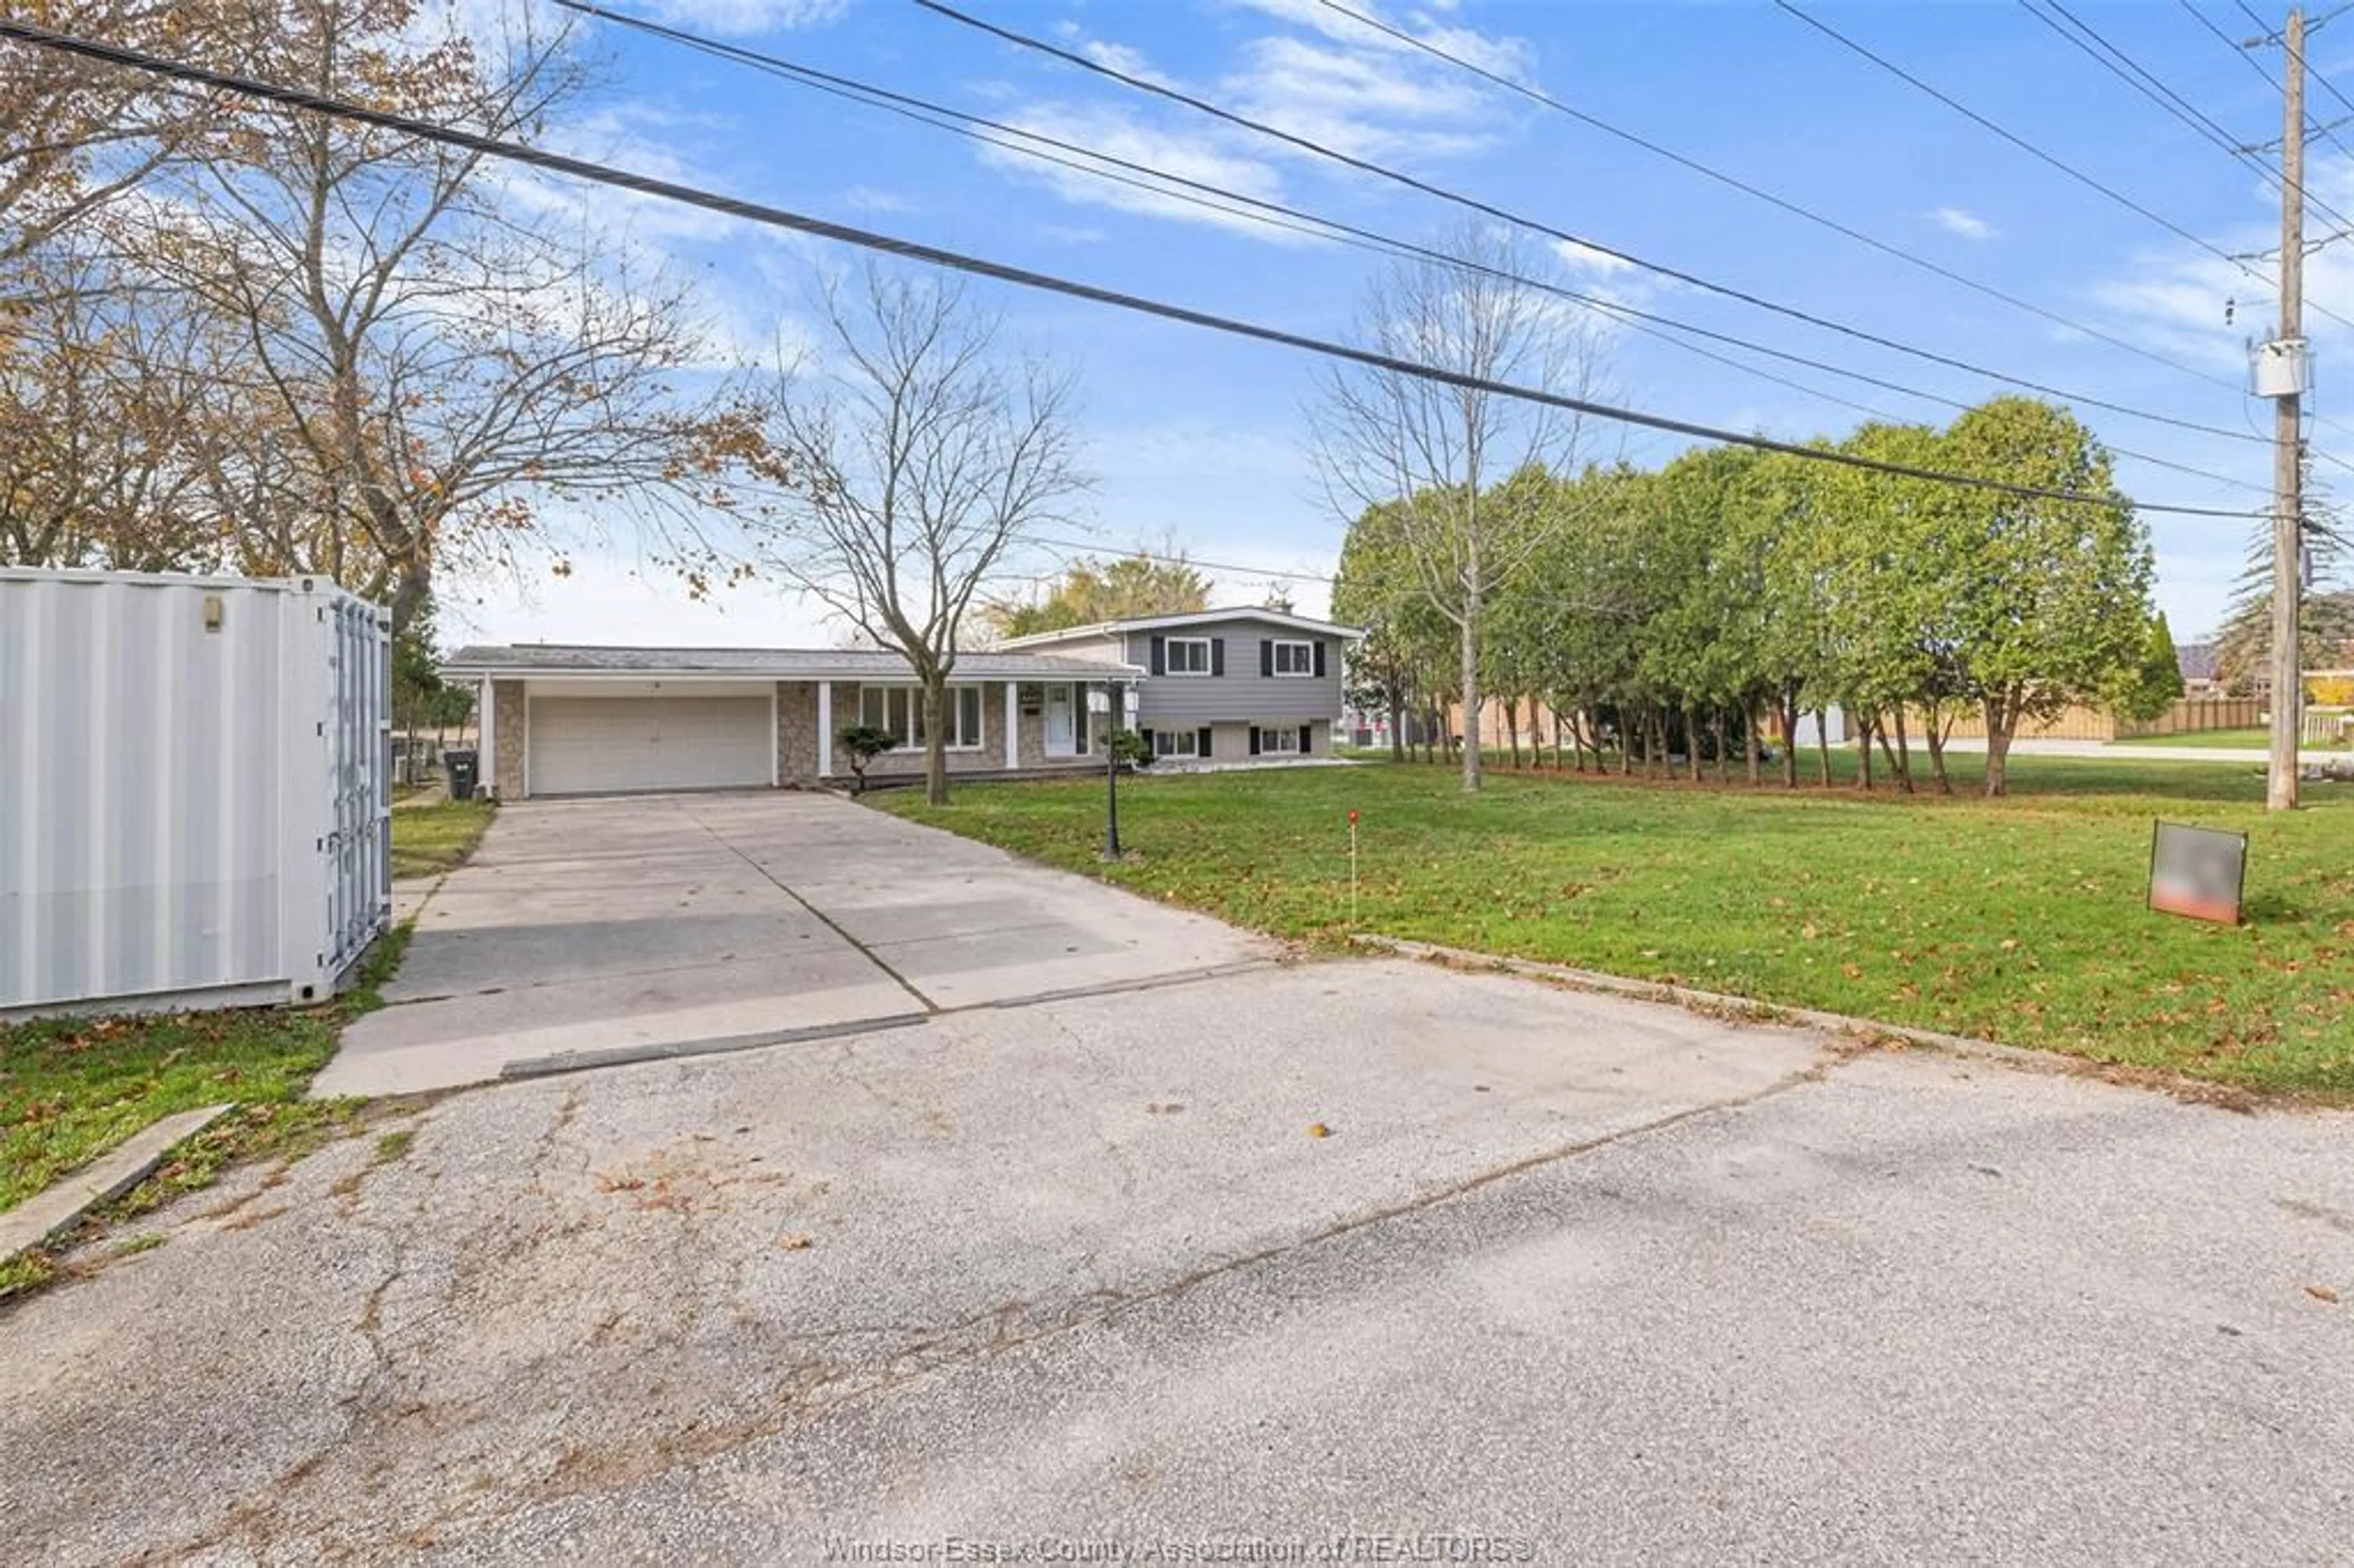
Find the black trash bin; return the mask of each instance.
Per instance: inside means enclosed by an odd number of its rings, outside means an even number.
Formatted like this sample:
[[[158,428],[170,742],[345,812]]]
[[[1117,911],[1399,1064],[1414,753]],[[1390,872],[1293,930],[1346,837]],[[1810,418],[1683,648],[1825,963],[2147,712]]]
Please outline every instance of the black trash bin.
[[[474,797],[479,781],[478,753],[472,749],[451,749],[443,751],[442,758],[447,774],[450,798],[455,800],[470,800]]]

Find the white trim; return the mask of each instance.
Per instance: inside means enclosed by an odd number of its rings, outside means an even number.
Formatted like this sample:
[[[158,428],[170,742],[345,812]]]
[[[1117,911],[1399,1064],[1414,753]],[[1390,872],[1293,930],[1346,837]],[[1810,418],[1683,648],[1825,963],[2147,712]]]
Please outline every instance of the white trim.
[[[772,682],[769,685],[769,716],[768,729],[768,747],[770,778],[770,788],[775,789],[781,786],[779,720],[779,687]]]
[[[822,779],[832,777],[832,681],[822,680],[817,683],[817,741],[818,752],[816,777]]]
[[[1128,633],[1237,621],[1272,625],[1311,634],[1340,637],[1352,641],[1363,641],[1368,634],[1365,630],[1258,608],[1232,608],[1163,616],[1133,618],[1004,640],[995,644],[995,651],[1003,652],[1067,641],[1086,641]]]
[[[1271,651],[1268,656],[1268,666],[1271,676],[1280,678],[1315,678],[1315,641],[1311,639],[1267,639]],[[1305,652],[1307,668],[1288,671],[1282,668],[1281,651],[1288,648],[1299,649]]]
[[[478,700],[478,789],[488,797],[496,799],[495,680],[486,675],[481,678]]]
[[[681,683],[711,682],[811,683],[822,679],[849,683],[908,683],[916,678],[902,662],[895,667],[817,662],[804,667],[783,667],[749,661],[739,664],[674,667],[657,665],[555,665],[525,661],[450,662],[438,666],[442,678],[451,681],[482,679],[597,682],[610,681]],[[957,673],[965,683],[1099,679],[1103,671],[1130,678],[1141,675],[1141,669],[1120,661],[1033,654],[1014,661],[997,660],[987,652],[960,654]]]
[[[1211,678],[1216,673],[1215,639],[1206,636],[1171,636],[1164,639],[1163,674],[1168,678]],[[1197,669],[1178,670],[1170,656],[1179,645],[1198,646],[1201,650],[1201,667]]]
[[[1019,683],[1009,681],[1004,683],[1005,729],[1003,750],[1003,765],[1009,771],[1018,769],[1020,754],[1019,742]]]
[[[866,693],[905,690],[910,694],[906,707],[907,724],[904,731],[896,732],[900,745],[913,751],[922,744],[915,736],[923,687],[910,681],[866,681],[858,683],[860,689],[859,722],[864,726]],[[987,681],[951,681],[945,691],[951,719],[956,716],[957,694],[967,690],[979,694],[980,704],[976,708],[975,739],[943,744],[944,752],[964,754],[985,751],[985,710]],[[886,699],[884,715],[886,722],[877,727],[889,731],[889,705]],[[962,726],[951,724],[951,730],[960,730]]]

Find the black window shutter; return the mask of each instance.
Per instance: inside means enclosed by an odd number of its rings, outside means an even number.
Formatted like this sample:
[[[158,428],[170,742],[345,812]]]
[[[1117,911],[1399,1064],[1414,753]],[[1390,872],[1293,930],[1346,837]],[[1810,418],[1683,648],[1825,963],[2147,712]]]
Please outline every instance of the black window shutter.
[[[1214,677],[1224,675],[1225,672],[1225,642],[1223,638],[1212,638],[1211,642],[1211,674]]]
[[[1270,677],[1274,674],[1273,659],[1273,642],[1269,640],[1261,640],[1260,644],[1260,673],[1262,677]]]
[[[1299,750],[1301,755],[1310,755],[1312,751],[1312,725],[1301,725],[1299,734]]]
[[[1148,728],[1138,730],[1141,746],[1147,756],[1153,755],[1153,731]]]
[[[1262,749],[1261,732],[1258,726],[1253,726],[1248,730],[1248,745],[1249,754],[1253,756],[1260,755]]]
[[[1211,758],[1212,753],[1213,732],[1211,727],[1204,726],[1198,730],[1197,744],[1197,757],[1204,758]]]
[[[1317,679],[1326,678],[1327,671],[1326,644],[1320,640],[1313,643],[1313,673]]]
[[[1166,638],[1156,635],[1150,638],[1150,658],[1149,664],[1150,673],[1155,676],[1161,676],[1166,674]]]

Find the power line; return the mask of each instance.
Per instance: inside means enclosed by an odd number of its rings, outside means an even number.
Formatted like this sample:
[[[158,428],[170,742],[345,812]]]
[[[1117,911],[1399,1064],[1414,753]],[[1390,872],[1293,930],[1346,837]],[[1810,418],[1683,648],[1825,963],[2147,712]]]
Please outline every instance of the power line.
[[[2066,26],[2037,6],[2033,0],[2019,0],[2022,7],[2058,36],[2237,162],[2250,166],[2275,189],[2288,195],[2293,187],[2285,175],[2241,143],[2229,132],[2057,0],[2046,1]],[[2354,225],[2354,220],[2313,195],[2301,181],[2293,186],[2296,195],[2341,226]],[[2317,313],[2351,328],[2354,323],[2317,303],[2311,307]],[[2263,281],[2243,258],[2232,259],[2243,273]]]
[[[1864,59],[1940,102],[2020,150],[2176,236],[2245,271],[2245,266],[2216,245],[1972,109],[1898,64],[1797,7],[1788,0],[1774,0],[1779,8]]]
[[[1891,60],[1802,10],[1788,0],[1774,0],[1779,8],[1863,58],[1923,92],[2033,157],[2214,256],[2247,275],[2262,279],[2246,262],[2147,207],[1976,111]],[[2354,471],[2354,463],[2327,453],[2316,451],[2324,460]],[[2327,420],[2332,429],[2354,435],[2354,429]],[[2209,380],[2229,387],[2219,377],[2208,376]]]
[[[2170,357],[2011,293],[1642,136],[1441,47],[1409,31],[1334,0],[1318,0],[1324,7],[1521,97],[1760,201],[1972,291],[2057,324],[2176,370],[2189,369]]]
[[[1280,228],[1328,238],[1382,255],[1418,257],[1568,299],[1621,322],[1685,352],[1873,418],[1903,423],[1903,417],[1819,389],[1673,336],[1686,333],[1950,408],[1967,410],[1967,402],[1801,355],[1433,248],[1169,171],[1003,122],[801,64],[744,46],[706,37],[659,22],[616,12],[585,0],[557,0],[571,9],[818,90],[1011,152],[1221,213],[1255,220],[1263,213]],[[2255,492],[2265,488],[2215,471],[2112,443],[2111,452],[2188,475]],[[2145,411],[2113,408],[2113,411],[2231,439],[2270,443],[2268,439]],[[1182,187],[1169,189],[1023,144],[1033,143]],[[1204,202],[1194,192],[1222,198]]]
[[[2327,77],[2313,68],[2301,50],[2297,62],[2310,81],[2317,82],[2343,106],[2354,111],[2354,101],[2338,88]],[[2264,32],[2264,42],[2279,42],[2285,51],[2287,45],[2285,37],[2269,27],[2243,0],[2234,0],[2239,9]],[[2334,18],[2338,13],[2332,12],[2325,21]],[[2308,36],[2313,29],[2307,26]]]
[[[1141,91],[1173,101],[1330,160],[1506,223],[1560,240],[1705,291],[1904,355],[2066,401],[2129,413],[2140,411],[2007,374],[1827,318],[1661,263],[1658,263],[1283,130],[1159,82],[1134,76],[1046,41],[960,12],[938,0],[916,0],[918,5],[950,20]],[[2243,387],[2193,366],[2168,359],[2167,363],[2182,373],[2244,396]],[[2202,431],[2240,439],[2238,432],[2201,425]]]
[[[1681,436],[1891,475],[2030,499],[2105,505],[2107,498],[1875,460],[1834,449],[1776,440],[1641,410],[1507,383],[1022,268],[819,218],[302,90],[249,79],[0,17],[0,37],[376,128],[726,216],[1039,291],[1049,292],[1398,375]],[[2253,514],[2236,509],[2131,503],[2141,512],[2245,519]]]

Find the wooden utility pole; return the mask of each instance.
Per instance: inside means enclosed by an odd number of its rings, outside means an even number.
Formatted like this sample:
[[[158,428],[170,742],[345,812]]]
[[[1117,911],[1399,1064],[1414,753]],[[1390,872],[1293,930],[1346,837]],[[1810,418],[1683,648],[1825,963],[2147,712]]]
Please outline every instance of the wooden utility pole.
[[[2306,347],[2302,324],[2302,265],[2304,250],[2305,24],[2301,10],[2290,9],[2284,33],[2285,116],[2278,333],[2270,351],[2285,377],[2275,393],[2274,511],[2273,515],[2271,707],[2267,810],[2292,810],[2298,803],[2302,688],[2300,631],[2302,581],[2302,493],[2301,396],[2305,379]]]

